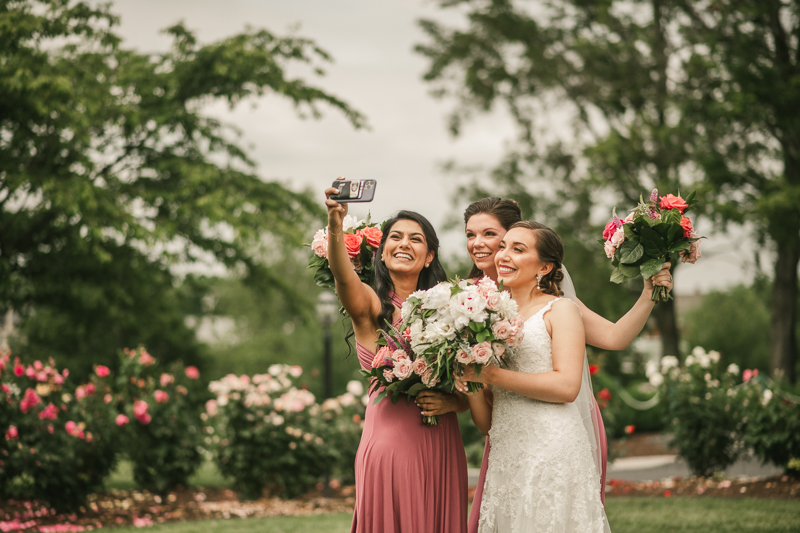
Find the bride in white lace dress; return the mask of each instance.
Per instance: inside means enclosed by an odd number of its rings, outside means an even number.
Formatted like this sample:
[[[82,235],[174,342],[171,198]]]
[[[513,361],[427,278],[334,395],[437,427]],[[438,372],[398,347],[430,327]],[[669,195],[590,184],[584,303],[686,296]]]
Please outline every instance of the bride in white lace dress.
[[[480,511],[479,533],[556,532],[584,532],[601,533],[610,531],[600,497],[600,480],[590,417],[591,392],[586,369],[583,325],[577,306],[569,299],[561,297],[563,246],[557,234],[545,226],[530,221],[514,224],[504,237],[495,259],[498,269],[498,279],[517,302],[525,321],[523,342],[507,357],[509,368],[485,367],[478,377],[471,367],[456,385],[464,393],[466,381],[479,381],[491,387],[493,398],[480,392],[469,397],[472,416],[478,428],[489,434],[492,445]]]

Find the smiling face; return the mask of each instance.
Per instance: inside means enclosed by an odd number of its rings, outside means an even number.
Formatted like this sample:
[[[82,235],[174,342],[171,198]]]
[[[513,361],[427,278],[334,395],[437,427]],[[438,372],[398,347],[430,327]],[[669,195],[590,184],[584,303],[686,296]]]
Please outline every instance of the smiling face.
[[[474,264],[488,276],[495,272],[495,255],[506,231],[496,217],[486,213],[479,213],[469,218],[466,225],[467,249]]]
[[[554,264],[541,261],[535,247],[535,233],[527,228],[513,228],[504,235],[495,257],[495,264],[498,274],[498,281],[502,281],[505,287],[525,287],[537,285],[537,274],[545,275],[552,270]]]
[[[386,237],[381,257],[387,268],[390,272],[411,273],[419,273],[434,257],[434,252],[428,250],[428,245],[422,228],[416,221],[401,219],[393,224]]]

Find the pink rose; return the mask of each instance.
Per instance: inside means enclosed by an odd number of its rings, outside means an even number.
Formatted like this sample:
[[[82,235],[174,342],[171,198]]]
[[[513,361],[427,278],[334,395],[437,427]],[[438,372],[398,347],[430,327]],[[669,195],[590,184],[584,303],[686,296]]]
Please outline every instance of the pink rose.
[[[344,234],[344,241],[348,254],[351,259],[358,256],[360,253],[361,244],[363,240],[363,235],[361,231],[357,231],[354,233],[348,233]]]
[[[397,362],[398,362],[404,359],[409,359],[408,355],[406,353],[403,349],[396,349],[392,354],[392,359]]]
[[[141,417],[137,418],[137,419],[141,424],[146,425],[150,423],[152,419],[150,414],[146,413]]]
[[[402,358],[396,361],[393,371],[395,377],[399,379],[405,379],[412,375],[413,371],[413,362],[407,357]]]
[[[39,414],[39,419],[46,419],[55,420],[58,414],[58,408],[50,402]]]
[[[391,360],[392,350],[386,346],[382,346],[378,351],[374,359],[373,358],[372,368],[378,368],[382,366],[386,366],[386,359]]]
[[[501,293],[496,290],[491,292],[486,295],[486,305],[488,309],[495,312],[499,310],[499,307],[502,300]]]
[[[154,397],[157,403],[165,403],[168,401],[169,397],[168,393],[164,391],[160,390],[156,390],[155,392],[154,390]]]
[[[681,262],[694,264],[696,261],[702,257],[701,253],[699,249],[700,240],[690,243],[690,249],[682,251],[680,255],[681,257]],[[693,231],[689,238],[697,237],[696,236]]]
[[[428,370],[428,366],[426,360],[422,357],[418,357],[413,363],[413,370],[415,374],[421,376]]]
[[[148,423],[143,421],[143,419],[148,416],[147,412],[150,406],[145,401],[141,400],[134,401],[133,408],[134,415],[141,423]]]
[[[93,383],[89,383],[84,386],[87,395],[93,395],[95,392],[95,386]]]
[[[614,246],[610,240],[607,240],[604,245],[604,250],[606,255],[609,259],[613,258],[616,251],[616,246]]]
[[[63,376],[59,374],[55,374],[53,380],[55,384],[61,384],[64,382],[64,378]]]
[[[190,379],[198,379],[200,376],[199,370],[194,366],[188,366],[185,370],[185,375]]]
[[[382,233],[379,227],[375,226],[367,227],[362,230],[362,233],[366,239],[367,243],[372,249],[376,249],[379,247],[382,237]]]
[[[437,385],[439,381],[438,375],[434,375],[433,369],[429,367],[421,377],[422,383],[431,388]]]
[[[611,242],[614,246],[618,246],[622,244],[624,242],[625,236],[624,230],[620,228],[620,229],[615,232],[612,236],[610,240]]]
[[[210,416],[216,416],[218,413],[218,404],[216,400],[211,399],[207,401],[205,405],[207,414]]]
[[[684,199],[675,196],[671,194],[661,197],[660,202],[660,209],[678,209],[681,214],[683,213],[688,206]]]
[[[469,364],[473,362],[473,358],[471,354],[467,350],[460,348],[457,352],[455,358],[457,362],[465,365]]]
[[[497,339],[504,340],[508,338],[511,334],[513,327],[511,323],[507,320],[503,319],[496,322],[491,326],[492,331],[494,335]]]
[[[145,366],[147,366],[151,365],[155,363],[155,360],[149,353],[142,349],[141,354],[139,359],[139,363]]]
[[[23,366],[18,363],[15,363],[14,369],[14,373],[16,377],[21,377],[25,372],[25,370]]]
[[[317,231],[314,237],[311,245],[312,249],[317,256],[327,259],[328,253],[328,238],[326,229],[322,229]]]
[[[472,352],[476,363],[483,364],[487,364],[490,360],[493,353],[492,347],[490,342],[485,341],[476,345],[472,348]]]
[[[684,229],[684,235],[687,239],[693,232],[693,229],[691,221],[687,216],[683,216],[680,222],[681,227]]]
[[[299,378],[302,374],[303,371],[301,366],[295,365],[294,365],[289,367],[288,371],[289,375],[295,378]]]
[[[174,382],[174,378],[171,374],[163,373],[162,373],[160,377],[159,382],[162,387],[165,387],[170,384]]]
[[[111,403],[112,399],[113,399],[111,394],[108,394],[104,395],[104,403],[109,404]]]
[[[387,383],[388,382],[392,382],[394,378],[393,370],[390,368],[385,368],[383,371],[383,375]]]
[[[129,420],[127,416],[123,414],[118,414],[115,420],[116,424],[118,427],[122,427],[128,424]]]
[[[47,373],[42,371],[43,372],[37,372],[35,376],[35,379],[40,382],[46,382],[48,379]]]
[[[5,435],[6,440],[14,440],[18,438],[18,430],[15,426],[11,425],[6,432]]]
[[[95,370],[96,374],[101,378],[103,378],[107,377],[110,373],[110,371],[108,367],[102,365],[98,365]]]
[[[632,222],[634,219],[634,212],[630,212],[623,220],[623,224]]]
[[[36,360],[35,362],[34,360],[33,366],[36,371],[39,371],[43,369],[43,365],[40,360]]]
[[[36,372],[34,368],[32,366],[28,366],[25,370],[25,376],[31,379],[35,379]]]
[[[66,422],[65,425],[65,429],[68,434],[72,436],[77,436],[76,434],[78,430],[75,422],[70,420],[71,421]]]
[[[23,413],[27,413],[32,407],[41,403],[41,399],[38,395],[34,389],[28,388],[25,392],[23,398],[20,402],[20,411]]]
[[[505,345],[501,343],[497,342],[493,342],[492,344],[492,348],[494,355],[498,357],[502,357],[504,355],[505,351]]]

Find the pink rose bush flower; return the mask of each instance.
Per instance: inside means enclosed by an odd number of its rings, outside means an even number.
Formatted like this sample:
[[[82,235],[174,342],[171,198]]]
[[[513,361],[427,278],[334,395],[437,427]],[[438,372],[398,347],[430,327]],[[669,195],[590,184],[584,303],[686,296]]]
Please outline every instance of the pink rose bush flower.
[[[8,429],[5,434],[5,439],[8,440],[14,440],[18,439],[19,435],[17,427],[10,425]]]
[[[484,277],[473,283],[464,281],[440,283],[429,289],[412,293],[401,307],[401,323],[383,332],[378,344],[383,344],[374,358],[371,369],[361,371],[370,382],[371,390],[381,398],[388,396],[396,403],[403,394],[414,397],[427,388],[453,392],[455,376],[462,374],[466,365],[502,364],[509,353],[508,348],[521,341],[523,334],[517,305],[506,292],[501,292],[490,278]],[[423,424],[436,424],[439,417],[423,417]],[[469,386],[475,390],[482,388],[478,382]]]
[[[199,370],[194,366],[189,366],[185,368],[185,375],[190,379],[199,379],[200,375]]]
[[[150,423],[152,419],[150,414],[148,413],[149,405],[146,401],[142,400],[134,401],[133,408],[133,412],[135,417],[141,424],[146,425]]]
[[[166,403],[169,399],[169,394],[166,392],[162,390],[157,390],[155,391],[154,392],[154,399],[159,403]]]
[[[129,420],[127,416],[123,414],[118,414],[115,419],[115,422],[118,427],[122,427],[126,426],[129,422]]]
[[[95,369],[96,374],[101,378],[103,378],[107,377],[110,373],[110,371],[108,367],[102,365],[98,365]]]

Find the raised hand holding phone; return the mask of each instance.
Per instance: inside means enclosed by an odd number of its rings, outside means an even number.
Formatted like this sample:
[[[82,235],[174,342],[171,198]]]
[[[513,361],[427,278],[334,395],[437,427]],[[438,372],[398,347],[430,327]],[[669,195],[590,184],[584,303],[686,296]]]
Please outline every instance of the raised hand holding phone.
[[[351,203],[356,202],[361,203],[373,201],[377,181],[373,179],[361,180],[348,180],[344,177],[340,177],[333,182],[332,187],[338,190],[338,193],[329,195],[329,198],[341,203]]]

